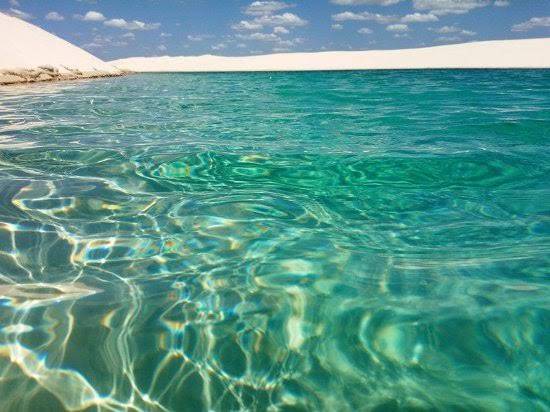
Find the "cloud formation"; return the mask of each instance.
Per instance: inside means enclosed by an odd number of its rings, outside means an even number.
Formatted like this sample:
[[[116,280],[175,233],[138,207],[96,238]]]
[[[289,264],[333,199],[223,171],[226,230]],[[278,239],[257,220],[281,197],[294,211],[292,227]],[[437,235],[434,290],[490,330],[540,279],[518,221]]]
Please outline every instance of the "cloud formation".
[[[95,11],[89,11],[84,15],[74,15],[75,18],[79,20],[90,22],[98,22],[106,20],[106,18],[102,13]]]
[[[207,39],[210,39],[215,37],[215,36],[208,34],[197,34],[195,35],[188,35],[187,38],[189,41],[196,42],[201,42]]]
[[[413,7],[418,10],[426,10],[435,15],[441,16],[449,14],[464,14],[469,12],[474,9],[488,6],[492,2],[489,0],[413,0]]]
[[[264,27],[260,24],[251,21],[243,20],[238,23],[234,24],[231,26],[233,30],[242,31],[251,30],[249,31],[260,30]]]
[[[386,30],[392,32],[397,32],[401,33],[409,31],[409,29],[408,25],[404,24],[393,24],[386,27]]]
[[[222,50],[228,54],[262,53],[272,49],[305,51],[347,49],[361,49],[375,41],[382,48],[430,46],[440,42],[451,42],[505,38],[510,37],[510,30],[516,33],[513,37],[540,37],[548,34],[550,18],[546,12],[526,14],[528,10],[521,0],[303,0],[199,0],[177,0],[172,7],[157,7],[160,1],[142,0],[143,11],[127,6],[113,9],[103,9],[98,5],[110,2],[93,0],[50,0],[46,7],[38,1],[18,0],[4,0],[7,8],[4,12],[22,18],[40,17],[39,24],[58,22],[74,18],[80,20],[75,34],[75,23],[56,24],[56,30],[61,37],[77,34],[92,47],[98,47],[99,54],[111,58],[119,54],[144,54],[156,52],[159,45],[164,45],[174,54],[204,53],[213,50]],[[172,18],[173,11],[189,11],[189,16],[204,15],[206,20],[204,28],[192,30],[186,16],[180,20]],[[156,29],[156,43],[132,41],[141,33]],[[119,52],[110,46],[121,46],[126,42],[132,46],[127,52]],[[395,38],[409,38],[406,42],[395,43]],[[492,29],[480,31],[476,28],[488,26]],[[550,2],[550,0],[535,0],[539,2]],[[154,20],[143,16],[156,16]],[[223,2],[224,7],[215,8]]]
[[[254,20],[262,26],[287,26],[292,27],[305,26],[307,23],[307,21],[292,13],[286,13],[278,15],[264,15]]]
[[[158,29],[161,25],[160,23],[148,23],[137,20],[128,21],[123,18],[117,18],[107,19],[101,12],[95,11],[88,11],[86,14],[82,15],[77,14],[73,16],[75,19],[88,22],[103,22],[104,25],[108,27],[122,29],[120,30],[135,31],[145,31]]]
[[[388,6],[393,5],[398,3],[403,0],[331,0],[331,3],[338,5],[347,6],[370,5]]]
[[[337,22],[352,21],[374,21],[380,24],[386,24],[399,21],[398,17],[390,15],[376,14],[378,13],[362,12],[356,13],[354,12],[347,11],[332,15],[332,19]]]
[[[432,29],[434,28],[430,28],[429,30],[439,34],[454,34],[468,36],[474,36],[476,33],[472,31],[462,29],[456,26],[443,26],[443,27]]]
[[[134,31],[145,31],[158,29],[160,27],[160,23],[146,23],[141,21],[135,20],[131,21],[127,21],[121,18],[116,18],[108,20],[103,23],[106,26],[125,30]]]
[[[288,29],[282,26],[276,26],[273,30],[274,33],[279,34],[288,34],[291,32]]]
[[[99,34],[96,34],[91,42],[83,45],[84,48],[91,49],[98,49],[108,47],[110,46],[115,47],[124,47],[128,45],[127,41],[124,38],[122,39],[111,36],[107,36]]]
[[[269,41],[277,42],[281,40],[280,37],[275,34],[271,33],[270,33],[254,32],[256,33],[244,34],[237,34],[236,37],[243,40]]]
[[[284,2],[278,1],[255,1],[249,5],[245,10],[245,14],[255,16],[259,16],[268,14],[272,14],[281,10],[286,9],[292,6]]]
[[[45,15],[45,19],[47,20],[54,21],[60,21],[64,20],[64,16],[63,16],[59,13],[55,11],[51,11]]]
[[[405,16],[401,18],[401,22],[406,23],[417,23],[434,22],[439,20],[439,19],[436,15],[429,13],[425,14],[419,13],[414,13],[406,15]]]
[[[550,27],[550,16],[546,17],[534,17],[527,21],[517,24],[512,27],[512,31],[519,32],[528,31],[535,28],[544,27]]]
[[[369,28],[364,27],[358,30],[359,35],[360,34],[371,34],[374,32]]]
[[[262,30],[266,27],[278,27],[289,28],[305,26],[308,22],[296,14],[288,12],[282,12],[282,10],[293,7],[293,5],[279,1],[254,1],[245,9],[244,14],[255,17],[250,20],[242,20],[238,23],[234,23],[231,28],[236,31],[258,31]]]
[[[19,9],[14,8],[10,8],[7,12],[7,14],[11,15],[11,16],[19,18],[25,20],[30,20],[34,18],[31,14],[25,12]],[[18,4],[17,2],[14,4]]]
[[[292,27],[307,26],[307,21],[292,13],[287,13],[280,14],[267,14],[259,16],[251,20],[243,20],[238,23],[231,26],[235,30],[261,30],[266,26],[271,27],[275,26]]]

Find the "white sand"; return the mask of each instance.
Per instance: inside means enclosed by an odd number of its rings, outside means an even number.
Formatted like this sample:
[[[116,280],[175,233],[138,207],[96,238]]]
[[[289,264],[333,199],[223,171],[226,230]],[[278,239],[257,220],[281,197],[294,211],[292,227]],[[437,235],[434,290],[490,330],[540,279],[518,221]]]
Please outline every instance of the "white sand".
[[[0,13],[0,71],[4,73],[11,73],[15,76],[19,73],[32,71],[39,72],[38,68],[42,66],[48,66],[50,73],[58,72],[59,75],[78,75],[78,72],[87,74],[86,78],[91,77],[95,74],[114,75],[120,74],[120,70],[62,39],[28,22]]]
[[[414,49],[342,52],[292,53],[242,57],[223,57],[208,55],[196,57],[140,57],[117,60],[109,62],[119,68],[140,72],[208,72],[231,71],[293,71],[316,70],[399,69],[450,68],[550,68],[550,38],[538,39],[491,41],[478,42]]]
[[[122,74],[120,69],[141,72],[206,72],[229,71],[277,71],[383,69],[462,68],[550,68],[550,38],[476,42],[416,49],[340,52],[300,53],[289,53],[242,57],[224,57],[208,55],[195,57],[139,57],[118,60],[106,63],[91,54],[48,32],[23,20],[0,13],[0,84],[22,82]]]

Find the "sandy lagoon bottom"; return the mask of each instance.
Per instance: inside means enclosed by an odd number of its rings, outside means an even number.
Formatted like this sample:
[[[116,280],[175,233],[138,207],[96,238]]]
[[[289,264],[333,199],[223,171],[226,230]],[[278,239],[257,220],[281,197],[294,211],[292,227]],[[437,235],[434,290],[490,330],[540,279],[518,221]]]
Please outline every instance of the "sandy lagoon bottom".
[[[60,410],[293,410],[545,410],[549,409],[550,210],[550,71],[484,71],[391,71],[383,72],[137,75],[126,78],[0,89],[0,409],[13,411]]]

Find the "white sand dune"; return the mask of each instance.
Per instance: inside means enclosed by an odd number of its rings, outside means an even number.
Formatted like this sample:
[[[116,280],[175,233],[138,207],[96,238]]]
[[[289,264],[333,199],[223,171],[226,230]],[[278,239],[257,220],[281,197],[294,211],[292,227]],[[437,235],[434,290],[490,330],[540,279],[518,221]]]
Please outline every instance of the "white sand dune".
[[[203,72],[238,71],[286,71],[331,70],[390,69],[466,68],[550,68],[550,38],[538,39],[487,41],[413,49],[365,51],[273,54],[268,55],[241,57],[222,57],[209,55],[194,57],[140,57],[115,60],[110,63],[120,68],[137,72]]]
[[[137,57],[106,62],[54,35],[38,27],[20,19],[0,13],[0,35],[3,40],[0,44],[0,84],[121,75],[126,70],[138,72],[203,72],[238,71],[291,71],[324,70],[385,69],[464,68],[550,68],[550,38],[518,40],[486,41],[415,49],[305,53],[288,53],[241,57],[202,56],[160,57]]]
[[[122,74],[120,70],[85,51],[58,37],[30,23],[8,15],[0,13],[0,73],[0,84],[48,80],[56,80],[68,78],[93,77]]]

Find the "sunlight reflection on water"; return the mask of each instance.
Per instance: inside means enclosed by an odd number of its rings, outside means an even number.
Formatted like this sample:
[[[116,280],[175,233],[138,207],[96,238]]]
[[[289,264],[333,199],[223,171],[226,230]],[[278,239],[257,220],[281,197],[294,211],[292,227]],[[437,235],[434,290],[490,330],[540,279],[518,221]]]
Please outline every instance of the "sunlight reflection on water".
[[[70,84],[56,84],[0,89],[0,392],[1,410],[346,410],[473,409],[496,410],[544,410],[548,408],[549,251],[550,73],[534,71],[441,71],[177,75],[143,75]]]

